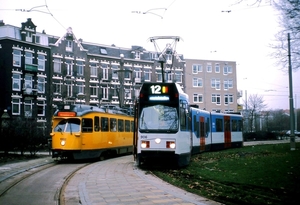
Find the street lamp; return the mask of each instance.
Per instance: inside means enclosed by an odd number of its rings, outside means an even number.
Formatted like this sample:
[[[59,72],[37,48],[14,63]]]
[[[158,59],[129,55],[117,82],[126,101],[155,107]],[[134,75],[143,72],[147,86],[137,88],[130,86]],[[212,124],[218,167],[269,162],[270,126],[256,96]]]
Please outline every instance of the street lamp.
[[[10,115],[8,114],[6,109],[5,108],[4,112],[1,117],[1,127],[2,131],[8,127],[8,124],[10,119]]]

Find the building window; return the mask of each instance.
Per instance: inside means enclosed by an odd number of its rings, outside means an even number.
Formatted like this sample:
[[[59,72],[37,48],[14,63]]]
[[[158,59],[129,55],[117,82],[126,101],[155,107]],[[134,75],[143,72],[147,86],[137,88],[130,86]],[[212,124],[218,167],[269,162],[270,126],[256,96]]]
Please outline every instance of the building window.
[[[220,79],[213,79],[215,78],[211,79],[211,87],[217,89],[215,90],[220,90]]]
[[[140,55],[142,54],[138,51],[136,51],[135,54],[135,59],[140,59]]]
[[[212,68],[211,64],[207,64],[206,70],[208,71],[206,72],[212,72]]]
[[[168,64],[172,64],[172,54],[167,54],[165,55],[166,59],[166,63]]]
[[[103,87],[102,90],[102,99],[103,99],[107,100],[108,98],[108,87]]]
[[[35,39],[35,43],[40,44],[40,36],[36,36]]]
[[[13,66],[20,67],[21,67],[21,51],[19,50],[13,50]]]
[[[228,103],[232,104],[233,102],[233,95],[231,94],[225,94],[224,97],[224,102],[226,106]]]
[[[197,74],[198,72],[202,72],[202,65],[200,64],[193,64],[192,69],[193,67],[193,74]]]
[[[66,43],[66,51],[68,52],[72,52],[73,50],[73,41],[69,40],[67,40]]]
[[[114,79],[118,79],[118,66],[117,65],[113,65],[111,66],[112,72],[112,78]]]
[[[152,61],[153,60],[158,60],[159,59],[158,54],[159,53],[150,53]]]
[[[26,92],[28,88],[29,90],[27,91],[31,92],[32,88],[32,76],[30,75],[25,75],[24,82],[25,80],[24,85],[25,90],[26,88]]]
[[[228,88],[233,88],[233,80],[229,79],[228,82]]]
[[[233,81],[231,80],[224,80],[224,90],[228,90],[229,88],[233,88]]]
[[[65,64],[66,62],[66,68],[67,72],[66,75],[71,76],[73,76],[73,61],[71,60],[66,60]]]
[[[173,75],[171,71],[169,70],[165,72],[165,76],[166,82],[172,82],[172,77]]]
[[[32,64],[33,58],[33,53],[29,52],[25,52],[25,64]]]
[[[82,76],[84,75],[84,65],[82,61],[77,61],[77,75]]]
[[[151,81],[151,70],[149,69],[145,69],[144,72],[144,80],[147,81]]]
[[[200,102],[201,104],[203,101],[203,95],[201,94],[193,94],[193,102],[198,103]]]
[[[55,58],[53,64],[54,62],[54,72],[57,73],[61,73],[61,59],[59,59]]]
[[[200,78],[193,78],[193,87],[202,87],[203,85],[202,79]]]
[[[85,92],[84,93],[84,88],[85,84],[82,82],[78,82],[77,86],[78,88],[78,94],[84,94]]]
[[[216,73],[220,73],[220,65],[219,64],[215,64],[215,71]]]
[[[38,70],[43,71],[45,71],[45,55],[38,54]]]
[[[12,84],[12,90],[16,91],[20,91],[21,89],[21,75],[19,74],[13,74],[12,79],[13,77]]]
[[[175,80],[176,82],[181,83],[182,81],[182,73],[179,71],[175,71]]]
[[[158,70],[156,73],[156,78],[157,82],[162,82],[162,75],[161,70]]]
[[[45,105],[46,107],[45,101],[38,101],[37,104],[37,115],[40,116],[45,116]]]
[[[97,64],[95,63],[91,63],[90,66],[90,76],[97,77],[98,72],[97,69]]]
[[[131,78],[131,67],[125,66],[125,68],[123,69],[125,69],[124,73],[124,77],[126,80],[130,80]]]
[[[67,92],[67,97],[72,97],[73,95],[73,87],[72,83],[70,84],[66,84]]]
[[[62,82],[60,81],[53,81],[53,92],[56,94],[61,94],[61,86]]]
[[[32,100],[24,100],[24,116],[27,117],[32,117]]]
[[[28,31],[26,33],[26,41],[31,42],[32,42],[32,33]]]
[[[220,105],[221,103],[221,99],[220,94],[212,94],[212,103],[217,103],[215,104]]]
[[[104,80],[108,80],[108,65],[106,64],[101,64],[102,72],[102,79]]]
[[[90,93],[91,97],[98,97],[98,86],[95,84],[90,84]]]
[[[12,115],[20,115],[20,109],[21,103],[19,98],[13,98],[12,101]]]
[[[224,66],[223,69],[223,74],[226,75],[229,73],[232,73],[232,67],[227,65],[228,66]]]
[[[107,55],[108,54],[106,48],[100,48],[100,53],[104,55]]]
[[[135,80],[134,78],[135,82],[141,82],[141,74],[142,72],[140,68],[134,68],[134,75],[133,73]]]
[[[38,88],[37,86],[38,90],[38,93],[45,93],[45,78],[39,77],[38,80]]]
[[[125,89],[125,99],[131,99],[131,93],[130,89]]]

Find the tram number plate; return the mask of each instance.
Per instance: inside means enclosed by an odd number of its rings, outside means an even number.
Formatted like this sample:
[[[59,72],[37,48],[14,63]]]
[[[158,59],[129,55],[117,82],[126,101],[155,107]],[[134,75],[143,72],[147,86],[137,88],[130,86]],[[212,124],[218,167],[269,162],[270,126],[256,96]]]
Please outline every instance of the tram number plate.
[[[147,139],[147,136],[143,135],[141,135],[141,139]]]

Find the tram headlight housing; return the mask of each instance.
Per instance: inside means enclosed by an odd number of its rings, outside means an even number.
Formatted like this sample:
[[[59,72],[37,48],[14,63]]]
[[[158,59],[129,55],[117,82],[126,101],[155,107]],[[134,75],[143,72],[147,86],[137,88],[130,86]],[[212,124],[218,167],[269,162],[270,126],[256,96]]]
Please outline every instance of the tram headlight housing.
[[[60,146],[64,146],[66,143],[66,141],[65,140],[61,140],[60,144],[62,145]]]
[[[150,146],[150,142],[148,141],[142,141],[141,144],[141,148],[149,148]]]
[[[175,149],[176,145],[177,144],[173,141],[167,141],[166,144],[166,148],[168,148]]]
[[[161,141],[161,139],[160,138],[156,138],[155,141],[158,145]]]

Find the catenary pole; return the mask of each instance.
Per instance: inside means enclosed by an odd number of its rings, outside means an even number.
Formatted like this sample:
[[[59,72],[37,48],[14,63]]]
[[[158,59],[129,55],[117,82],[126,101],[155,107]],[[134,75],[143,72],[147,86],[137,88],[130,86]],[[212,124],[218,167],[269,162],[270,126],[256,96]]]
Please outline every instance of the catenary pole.
[[[293,96],[293,91],[292,74],[291,58],[290,43],[290,33],[288,33],[288,63],[289,81],[289,100],[290,118],[290,149],[291,151],[295,150],[295,135],[294,130],[295,132],[295,128],[294,119],[295,121],[294,114]]]

